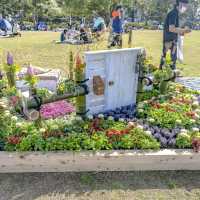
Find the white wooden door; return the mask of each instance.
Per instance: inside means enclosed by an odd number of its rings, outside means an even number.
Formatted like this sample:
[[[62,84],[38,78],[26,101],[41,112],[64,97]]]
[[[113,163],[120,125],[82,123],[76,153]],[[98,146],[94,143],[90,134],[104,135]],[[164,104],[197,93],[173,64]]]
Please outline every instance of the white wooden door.
[[[136,68],[136,64],[137,56],[139,51],[133,51],[124,50],[126,51],[115,52],[111,53],[107,58],[107,69],[107,75],[108,81],[107,79],[106,100],[106,108],[107,110],[114,109],[118,107],[124,106],[132,104],[136,102],[136,95],[138,78],[138,74]],[[114,83],[110,85],[109,83]]]
[[[106,51],[90,52],[86,53],[86,79],[89,78],[88,85],[90,92],[88,96],[87,94],[86,101],[86,108],[91,111],[88,113],[93,114],[103,112],[107,110],[115,109],[119,107],[128,105],[136,103],[137,88],[138,78],[138,73],[136,69],[137,55],[142,51],[141,47],[136,49],[125,49]],[[100,76],[104,80],[105,86],[105,94],[100,96],[95,95],[93,91],[93,76]]]

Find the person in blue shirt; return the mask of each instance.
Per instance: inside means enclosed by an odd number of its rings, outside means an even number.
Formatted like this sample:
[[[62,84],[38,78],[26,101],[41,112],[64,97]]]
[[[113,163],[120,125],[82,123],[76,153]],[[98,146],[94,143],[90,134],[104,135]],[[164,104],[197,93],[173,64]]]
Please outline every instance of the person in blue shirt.
[[[176,69],[177,53],[177,47],[178,35],[184,35],[191,32],[191,31],[188,27],[182,28],[180,28],[179,21],[179,13],[183,13],[187,10],[188,0],[176,0],[176,5],[175,5],[173,10],[169,12],[166,18],[164,26],[163,43],[163,51],[160,65],[160,69],[162,69],[165,63],[166,57],[168,50],[170,50],[171,54],[171,60],[172,62],[171,67],[174,71]]]
[[[99,16],[96,14],[95,18],[94,16],[93,25],[92,32],[94,33],[98,33],[103,32],[106,28],[105,22],[103,18],[100,16]]]
[[[115,8],[117,9],[112,12],[112,29],[113,33],[120,34],[123,32],[123,28],[122,15],[123,13],[122,6],[120,5]]]
[[[111,28],[112,30],[111,29],[112,34],[110,44],[109,43],[108,48],[113,47],[117,45],[121,47],[122,47],[122,41],[123,25],[123,9],[121,5],[118,5],[112,12]]]

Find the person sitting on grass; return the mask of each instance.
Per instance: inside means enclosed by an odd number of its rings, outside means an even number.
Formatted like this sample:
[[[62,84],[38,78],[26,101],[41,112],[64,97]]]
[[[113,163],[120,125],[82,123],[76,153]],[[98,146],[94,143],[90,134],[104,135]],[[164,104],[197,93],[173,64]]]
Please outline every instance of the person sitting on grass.
[[[89,40],[87,32],[84,24],[82,24],[80,28],[80,41],[83,41],[85,43],[89,43]]]
[[[187,10],[188,0],[176,0],[176,4],[173,10],[169,12],[165,21],[164,29],[163,46],[163,51],[160,65],[160,69],[162,69],[165,63],[166,58],[168,50],[170,50],[171,54],[171,58],[172,62],[171,67],[174,71],[176,69],[177,55],[177,48],[178,36],[180,35],[184,35],[191,32],[191,31],[188,27],[182,28],[180,27],[179,20],[179,13],[183,13]]]
[[[97,38],[99,38],[104,31],[105,33],[106,27],[106,26],[105,22],[103,18],[97,15],[94,17],[94,22],[93,26],[92,33],[96,35]]]
[[[66,41],[66,37],[67,31],[65,28],[64,31],[61,33],[60,42],[63,43]]]

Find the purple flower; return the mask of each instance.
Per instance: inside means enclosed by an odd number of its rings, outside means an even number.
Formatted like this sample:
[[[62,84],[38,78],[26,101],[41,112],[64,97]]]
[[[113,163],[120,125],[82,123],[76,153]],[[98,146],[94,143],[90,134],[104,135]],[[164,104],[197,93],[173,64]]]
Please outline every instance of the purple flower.
[[[34,76],[35,74],[34,70],[30,65],[27,69],[27,75]]]
[[[14,64],[14,60],[12,54],[11,55],[9,51],[7,54],[7,64],[9,65],[13,65]]]

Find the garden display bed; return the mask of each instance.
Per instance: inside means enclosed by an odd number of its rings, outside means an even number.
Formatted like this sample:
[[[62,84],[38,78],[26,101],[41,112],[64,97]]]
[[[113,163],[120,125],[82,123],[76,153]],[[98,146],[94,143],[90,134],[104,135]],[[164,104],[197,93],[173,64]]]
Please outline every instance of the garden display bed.
[[[73,70],[73,55],[70,56],[71,66],[71,79],[63,79],[59,82],[55,92],[51,92],[46,89],[35,87],[38,81],[33,68],[29,66],[24,79],[30,88],[29,97],[25,97],[16,87],[15,80],[15,71],[19,67],[13,64],[13,59],[9,53],[7,57],[6,73],[0,74],[0,172],[31,172],[106,171],[153,170],[200,170],[200,92],[189,89],[182,85],[172,82],[178,75],[177,71],[173,71],[168,65],[165,69],[159,70],[147,61],[139,49],[132,49],[127,54],[127,50],[86,54],[86,68],[79,55],[76,59],[76,66]],[[115,80],[109,77],[114,73],[106,74],[105,71],[115,72],[120,74],[121,66],[123,59],[119,59],[119,66],[114,70],[118,53],[130,56],[126,63],[127,75]],[[124,81],[126,77],[135,87],[129,87],[129,81]],[[151,87],[150,91],[145,89],[144,84]],[[76,98],[76,101],[70,101],[69,98]],[[101,54],[109,55],[107,59]],[[153,79],[148,75],[153,73]],[[75,72],[75,81],[72,77]],[[84,75],[85,69],[87,76]],[[134,73],[134,81],[132,76]]]
[[[132,150],[126,151],[105,151],[93,152],[89,151],[77,152],[56,152],[58,153],[50,152],[46,153],[38,152],[15,153],[1,152],[0,155],[0,173],[10,173],[33,172],[79,172],[102,171],[136,171],[167,170],[200,170],[200,154],[195,153],[191,150],[176,150],[174,149],[170,150],[165,149],[158,151],[136,151]]]

